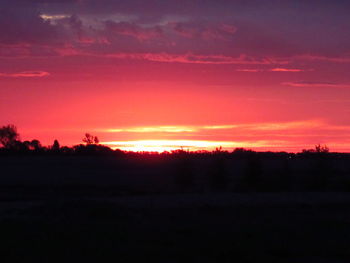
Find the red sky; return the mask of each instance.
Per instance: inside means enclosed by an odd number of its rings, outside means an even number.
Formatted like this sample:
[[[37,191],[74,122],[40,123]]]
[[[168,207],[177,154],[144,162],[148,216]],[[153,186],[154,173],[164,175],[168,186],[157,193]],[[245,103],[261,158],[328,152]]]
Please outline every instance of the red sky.
[[[146,149],[150,146],[166,149],[183,146],[192,149],[211,149],[221,145],[225,148],[243,147],[260,149],[298,151],[304,148],[313,148],[316,143],[326,144],[334,151],[350,151],[350,22],[348,1],[273,1],[215,1],[191,0],[182,2],[169,0],[159,1],[95,1],[89,0],[41,1],[5,0],[0,9],[0,125],[16,124],[23,139],[39,139],[44,145],[51,144],[55,138],[67,145],[79,143],[85,132],[94,133],[103,142],[113,146],[131,149]]]

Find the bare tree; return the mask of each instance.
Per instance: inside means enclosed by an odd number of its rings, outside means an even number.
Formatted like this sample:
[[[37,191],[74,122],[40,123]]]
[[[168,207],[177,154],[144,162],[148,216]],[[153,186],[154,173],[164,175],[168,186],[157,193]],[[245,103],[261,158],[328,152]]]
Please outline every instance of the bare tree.
[[[86,133],[84,138],[82,140],[85,144],[86,142],[86,145],[98,144],[99,142],[99,140],[97,136],[94,136],[88,133]]]
[[[8,125],[6,126],[2,126],[0,129],[0,143],[3,147],[8,148],[12,148],[16,143],[19,138],[19,134],[18,134],[16,126],[12,125]]]

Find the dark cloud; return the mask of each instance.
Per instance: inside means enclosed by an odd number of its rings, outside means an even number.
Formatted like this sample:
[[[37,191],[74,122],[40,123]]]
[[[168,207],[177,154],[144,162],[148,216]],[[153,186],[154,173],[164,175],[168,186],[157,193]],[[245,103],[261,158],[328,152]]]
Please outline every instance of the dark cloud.
[[[176,33],[184,37],[189,38],[208,40],[230,40],[233,34],[236,32],[237,28],[233,25],[223,23],[219,24],[210,24],[203,22],[196,21],[194,22],[170,22],[169,25]]]
[[[105,28],[107,33],[110,33],[120,35],[133,37],[139,40],[145,40],[154,38],[158,38],[163,36],[163,32],[161,27],[160,26],[150,27],[141,27],[141,26],[134,23],[126,22],[115,22],[109,20],[105,22]]]
[[[67,0],[63,1],[53,0],[5,0],[0,8],[0,56],[46,56],[83,54],[104,55],[120,53],[182,54],[182,55],[238,57],[244,55],[259,60],[270,58],[281,59],[302,58],[329,58],[329,61],[338,62],[335,58],[347,58],[350,52],[350,35],[348,34],[350,19],[346,11],[350,4],[346,1],[333,2],[322,0],[298,1],[282,1],[272,0],[262,1],[252,0],[248,1],[200,0],[179,1],[171,0],[132,0],[128,1],[116,0]]]
[[[27,43],[47,43],[55,37],[55,29],[47,22],[40,18],[39,13],[34,7],[23,8],[20,7],[18,8],[12,5],[3,5],[0,9],[1,16],[0,17],[0,43],[10,44]]]

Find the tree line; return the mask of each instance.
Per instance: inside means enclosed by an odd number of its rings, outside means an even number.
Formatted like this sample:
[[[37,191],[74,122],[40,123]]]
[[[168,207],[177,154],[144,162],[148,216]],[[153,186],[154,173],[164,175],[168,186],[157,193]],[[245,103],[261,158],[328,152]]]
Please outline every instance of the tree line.
[[[21,141],[17,128],[15,125],[10,124],[0,127],[0,151],[8,153],[76,153],[91,152],[89,153],[98,152],[108,152],[114,151],[108,147],[99,144],[99,140],[98,137],[87,133],[85,135],[82,139],[83,144],[79,144],[72,147],[65,146],[61,146],[58,140],[56,138],[52,145],[47,146],[43,146],[40,141],[36,139],[30,140]]]
[[[128,153],[118,149],[114,150],[99,143],[99,138],[87,132],[82,139],[82,143],[71,147],[65,146],[61,146],[58,140],[54,140],[53,144],[48,146],[43,146],[40,141],[36,139],[21,141],[16,125],[10,124],[0,127],[0,153],[38,153],[43,154],[47,153],[66,154],[111,154],[113,153],[124,154]],[[243,148],[236,148],[231,152],[225,151],[220,147],[215,150],[210,152],[205,150],[195,151],[186,151],[182,149],[162,153],[148,152],[138,153],[128,152],[129,155],[166,155],[170,154],[175,155],[221,155],[234,154],[238,156],[247,156],[259,154],[255,151]],[[298,154],[303,156],[316,155],[323,155],[330,154],[329,148],[325,145],[316,144],[314,149],[304,149]],[[279,152],[272,153],[272,152],[260,153],[261,154],[269,155],[268,154],[288,156],[293,156],[293,153]]]

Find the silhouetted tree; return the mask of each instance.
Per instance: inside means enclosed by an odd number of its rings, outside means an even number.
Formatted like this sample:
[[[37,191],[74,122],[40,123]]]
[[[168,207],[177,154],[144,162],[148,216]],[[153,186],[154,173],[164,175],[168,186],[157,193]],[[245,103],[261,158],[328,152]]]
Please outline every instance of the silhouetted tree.
[[[8,149],[13,148],[16,144],[16,143],[19,138],[19,134],[18,134],[16,126],[12,125],[8,125],[6,126],[2,126],[0,129],[0,143],[3,147]]]
[[[319,144],[317,145],[315,145],[315,151],[318,153],[329,153],[329,148],[325,145],[323,146]]]
[[[39,140],[34,139],[34,141],[33,139],[30,143],[33,149],[33,150],[38,151],[42,149],[42,146]]]
[[[31,142],[27,140],[22,142],[23,148],[25,148],[26,151],[31,150],[32,150],[31,147],[32,149]]]
[[[54,142],[51,148],[53,150],[51,151],[58,152],[60,149],[60,145],[58,141],[59,140],[54,140]]]
[[[66,146],[64,146],[59,149],[60,153],[65,154],[72,154],[74,153],[74,149]]]
[[[85,143],[87,144],[85,145],[98,144],[99,142],[99,140],[97,136],[94,136],[88,133],[86,133],[84,138],[81,140]]]
[[[86,145],[80,144],[81,145],[77,145],[73,146],[73,150],[75,154],[79,154],[96,155],[102,155],[109,154],[113,153],[113,150],[110,148],[106,146],[94,144],[90,144]]]
[[[240,148],[235,148],[233,152],[234,153],[238,154],[241,153],[245,153],[247,150],[245,148],[239,147]]]
[[[306,155],[310,154],[314,154],[316,153],[321,154],[319,153],[324,154],[329,153],[329,149],[326,145],[322,146],[321,144],[317,144],[316,146],[315,144],[315,149],[304,149],[302,150],[302,154]]]
[[[243,157],[244,156],[254,155],[255,152],[249,149],[241,148],[235,148],[235,149],[232,153],[237,156]]]
[[[40,151],[44,149],[44,148],[41,144],[39,140],[33,139],[35,140],[29,141],[27,140],[23,142],[17,141],[16,141],[15,145],[16,145],[15,149],[17,150],[26,151]]]

